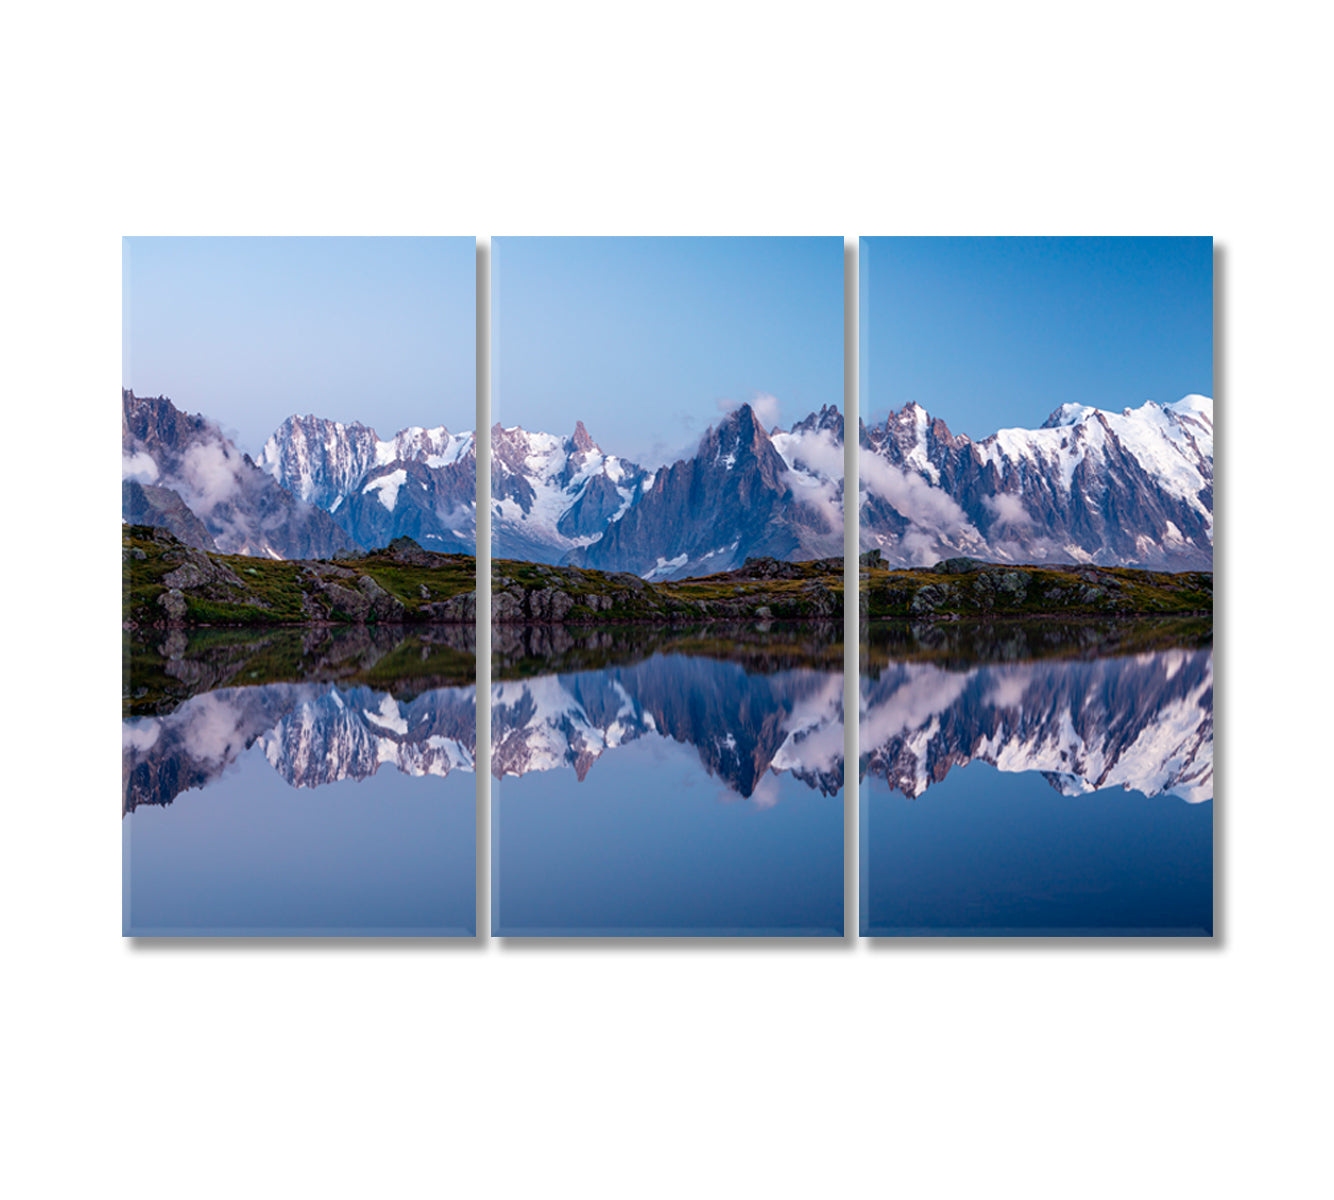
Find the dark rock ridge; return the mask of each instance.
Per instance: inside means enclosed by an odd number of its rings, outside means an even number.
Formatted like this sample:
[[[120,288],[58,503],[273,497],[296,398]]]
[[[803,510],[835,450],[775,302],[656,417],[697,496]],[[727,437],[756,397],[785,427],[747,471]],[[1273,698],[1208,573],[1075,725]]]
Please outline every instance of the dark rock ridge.
[[[582,564],[602,569],[668,577],[685,577],[710,556],[719,560],[718,567],[731,566],[741,540],[759,553],[785,557],[798,546],[795,536],[777,518],[779,505],[790,493],[782,482],[786,467],[747,405],[705,435],[695,456],[657,471],[650,489],[603,537],[577,557]],[[663,537],[667,528],[675,531],[674,538]]]
[[[659,470],[620,519],[609,526],[601,538],[573,554],[573,562],[605,570],[628,571],[651,579],[678,579],[730,569],[755,556],[802,560],[836,554],[842,542],[841,452],[837,453],[838,477],[821,481],[799,450],[809,435],[825,434],[842,449],[842,419],[836,408],[826,408],[808,418],[787,435],[766,433],[749,405],[741,405],[705,434],[694,456]],[[791,466],[774,442],[779,435],[794,457]]]
[[[217,547],[211,534],[178,493],[170,488],[141,483],[131,478],[122,482],[122,506],[123,520],[129,523],[163,528],[185,544],[205,550],[216,551]]]

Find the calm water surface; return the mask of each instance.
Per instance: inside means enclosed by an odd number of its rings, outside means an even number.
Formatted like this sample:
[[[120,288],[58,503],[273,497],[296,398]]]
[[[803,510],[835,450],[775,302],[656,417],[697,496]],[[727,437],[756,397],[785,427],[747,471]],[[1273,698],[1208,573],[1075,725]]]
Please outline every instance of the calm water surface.
[[[861,922],[863,935],[1210,935],[1213,927],[1213,649],[1193,638],[1164,648],[1089,647],[1077,637],[1035,659],[998,642],[931,648],[882,638],[867,664],[860,689],[861,803]]]
[[[864,640],[860,694],[861,906],[863,935],[1208,934],[1212,931],[1213,661],[1209,637],[1185,630],[899,630],[872,626]],[[807,627],[736,630],[499,630],[492,660],[493,932],[504,935],[841,935],[843,920],[843,682],[838,631]],[[475,921],[475,688],[456,681],[472,647],[362,632],[192,642],[135,649],[123,729],[124,931],[128,934],[472,934]]]
[[[421,687],[421,681],[387,681],[374,687],[351,681],[384,666],[404,646],[392,637],[340,659],[343,682],[275,682],[198,691],[184,699],[152,693],[137,706],[163,709],[123,720],[123,922],[126,935],[472,935],[475,931],[475,687]],[[173,679],[198,680],[218,655],[172,660]],[[235,645],[227,645],[228,662],[234,666]]]
[[[497,660],[492,694],[493,930],[497,935],[843,935],[843,676],[833,631],[806,631],[730,651],[717,631],[695,642],[645,630],[638,646],[621,630],[596,669],[597,640]]]

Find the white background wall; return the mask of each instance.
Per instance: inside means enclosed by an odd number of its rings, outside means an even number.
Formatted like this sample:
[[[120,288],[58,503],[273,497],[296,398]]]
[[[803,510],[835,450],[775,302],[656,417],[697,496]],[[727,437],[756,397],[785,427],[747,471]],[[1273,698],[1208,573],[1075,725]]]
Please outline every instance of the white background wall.
[[[426,6],[118,5],[81,13],[30,6],[7,18],[3,41],[6,427],[6,803],[0,863],[8,936],[3,1004],[4,1178],[15,1196],[525,1195],[842,1195],[864,1187],[916,1196],[1309,1195],[1328,1182],[1330,803],[1324,517],[1329,481],[1329,39],[1308,5],[1273,3],[1243,23],[1216,6],[1159,3],[780,8],[721,4],[512,6],[489,17]],[[119,938],[117,408],[122,233],[520,233],[1213,233],[1223,253],[1216,381],[1219,431],[1219,936],[1214,944],[936,944],[761,946],[135,945]]]

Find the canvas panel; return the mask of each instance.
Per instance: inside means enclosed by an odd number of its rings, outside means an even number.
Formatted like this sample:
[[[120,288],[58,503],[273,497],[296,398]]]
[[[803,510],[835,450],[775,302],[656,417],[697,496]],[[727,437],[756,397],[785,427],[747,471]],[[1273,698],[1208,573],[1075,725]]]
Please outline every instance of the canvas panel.
[[[1213,518],[1212,241],[1207,238],[862,238],[859,245],[861,645],[860,712],[860,927],[864,936],[1210,935],[1213,927]]]
[[[471,936],[475,931],[476,582],[475,319],[475,244],[472,238],[133,238],[126,241],[122,411],[125,669],[123,703],[123,929],[129,936]]]
[[[492,243],[492,904],[493,933],[509,936],[841,936],[843,931],[843,239],[576,239],[500,238]]]

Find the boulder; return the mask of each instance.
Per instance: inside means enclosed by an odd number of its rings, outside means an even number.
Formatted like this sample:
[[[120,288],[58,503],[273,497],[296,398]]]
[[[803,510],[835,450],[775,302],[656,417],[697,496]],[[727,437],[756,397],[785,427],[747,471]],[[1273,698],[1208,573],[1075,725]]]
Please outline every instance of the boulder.
[[[453,596],[446,600],[430,603],[424,607],[431,621],[442,623],[463,623],[472,624],[476,619],[476,592],[471,592]],[[493,599],[493,620],[494,616],[494,597]]]
[[[957,593],[954,586],[930,584],[919,589],[913,597],[909,606],[910,612],[915,615],[935,612],[939,608],[947,606],[957,599]]]
[[[787,579],[800,578],[803,573],[802,568],[795,564],[769,557],[753,557],[746,559],[740,572],[735,573],[747,578],[776,579]]]
[[[367,619],[373,618],[378,621],[396,622],[402,620],[405,612],[405,606],[395,597],[382,588],[372,577],[364,575],[357,582],[357,587],[370,603],[370,609]]]
[[[575,602],[571,596],[557,588],[544,588],[529,594],[527,600],[528,616],[534,620],[560,623],[574,606]]]
[[[954,557],[937,562],[932,569],[934,573],[951,575],[958,574],[969,574],[980,570],[989,564],[982,561],[967,557]]]
[[[371,600],[362,592],[336,584],[322,582],[319,591],[329,601],[331,608],[331,616],[360,623],[366,620],[372,609]]]
[[[509,591],[498,591],[493,592],[491,604],[493,622],[517,622],[522,621],[524,616],[522,595]]]
[[[159,595],[157,602],[164,610],[169,625],[184,624],[187,610],[186,600],[182,592],[177,587]]]

